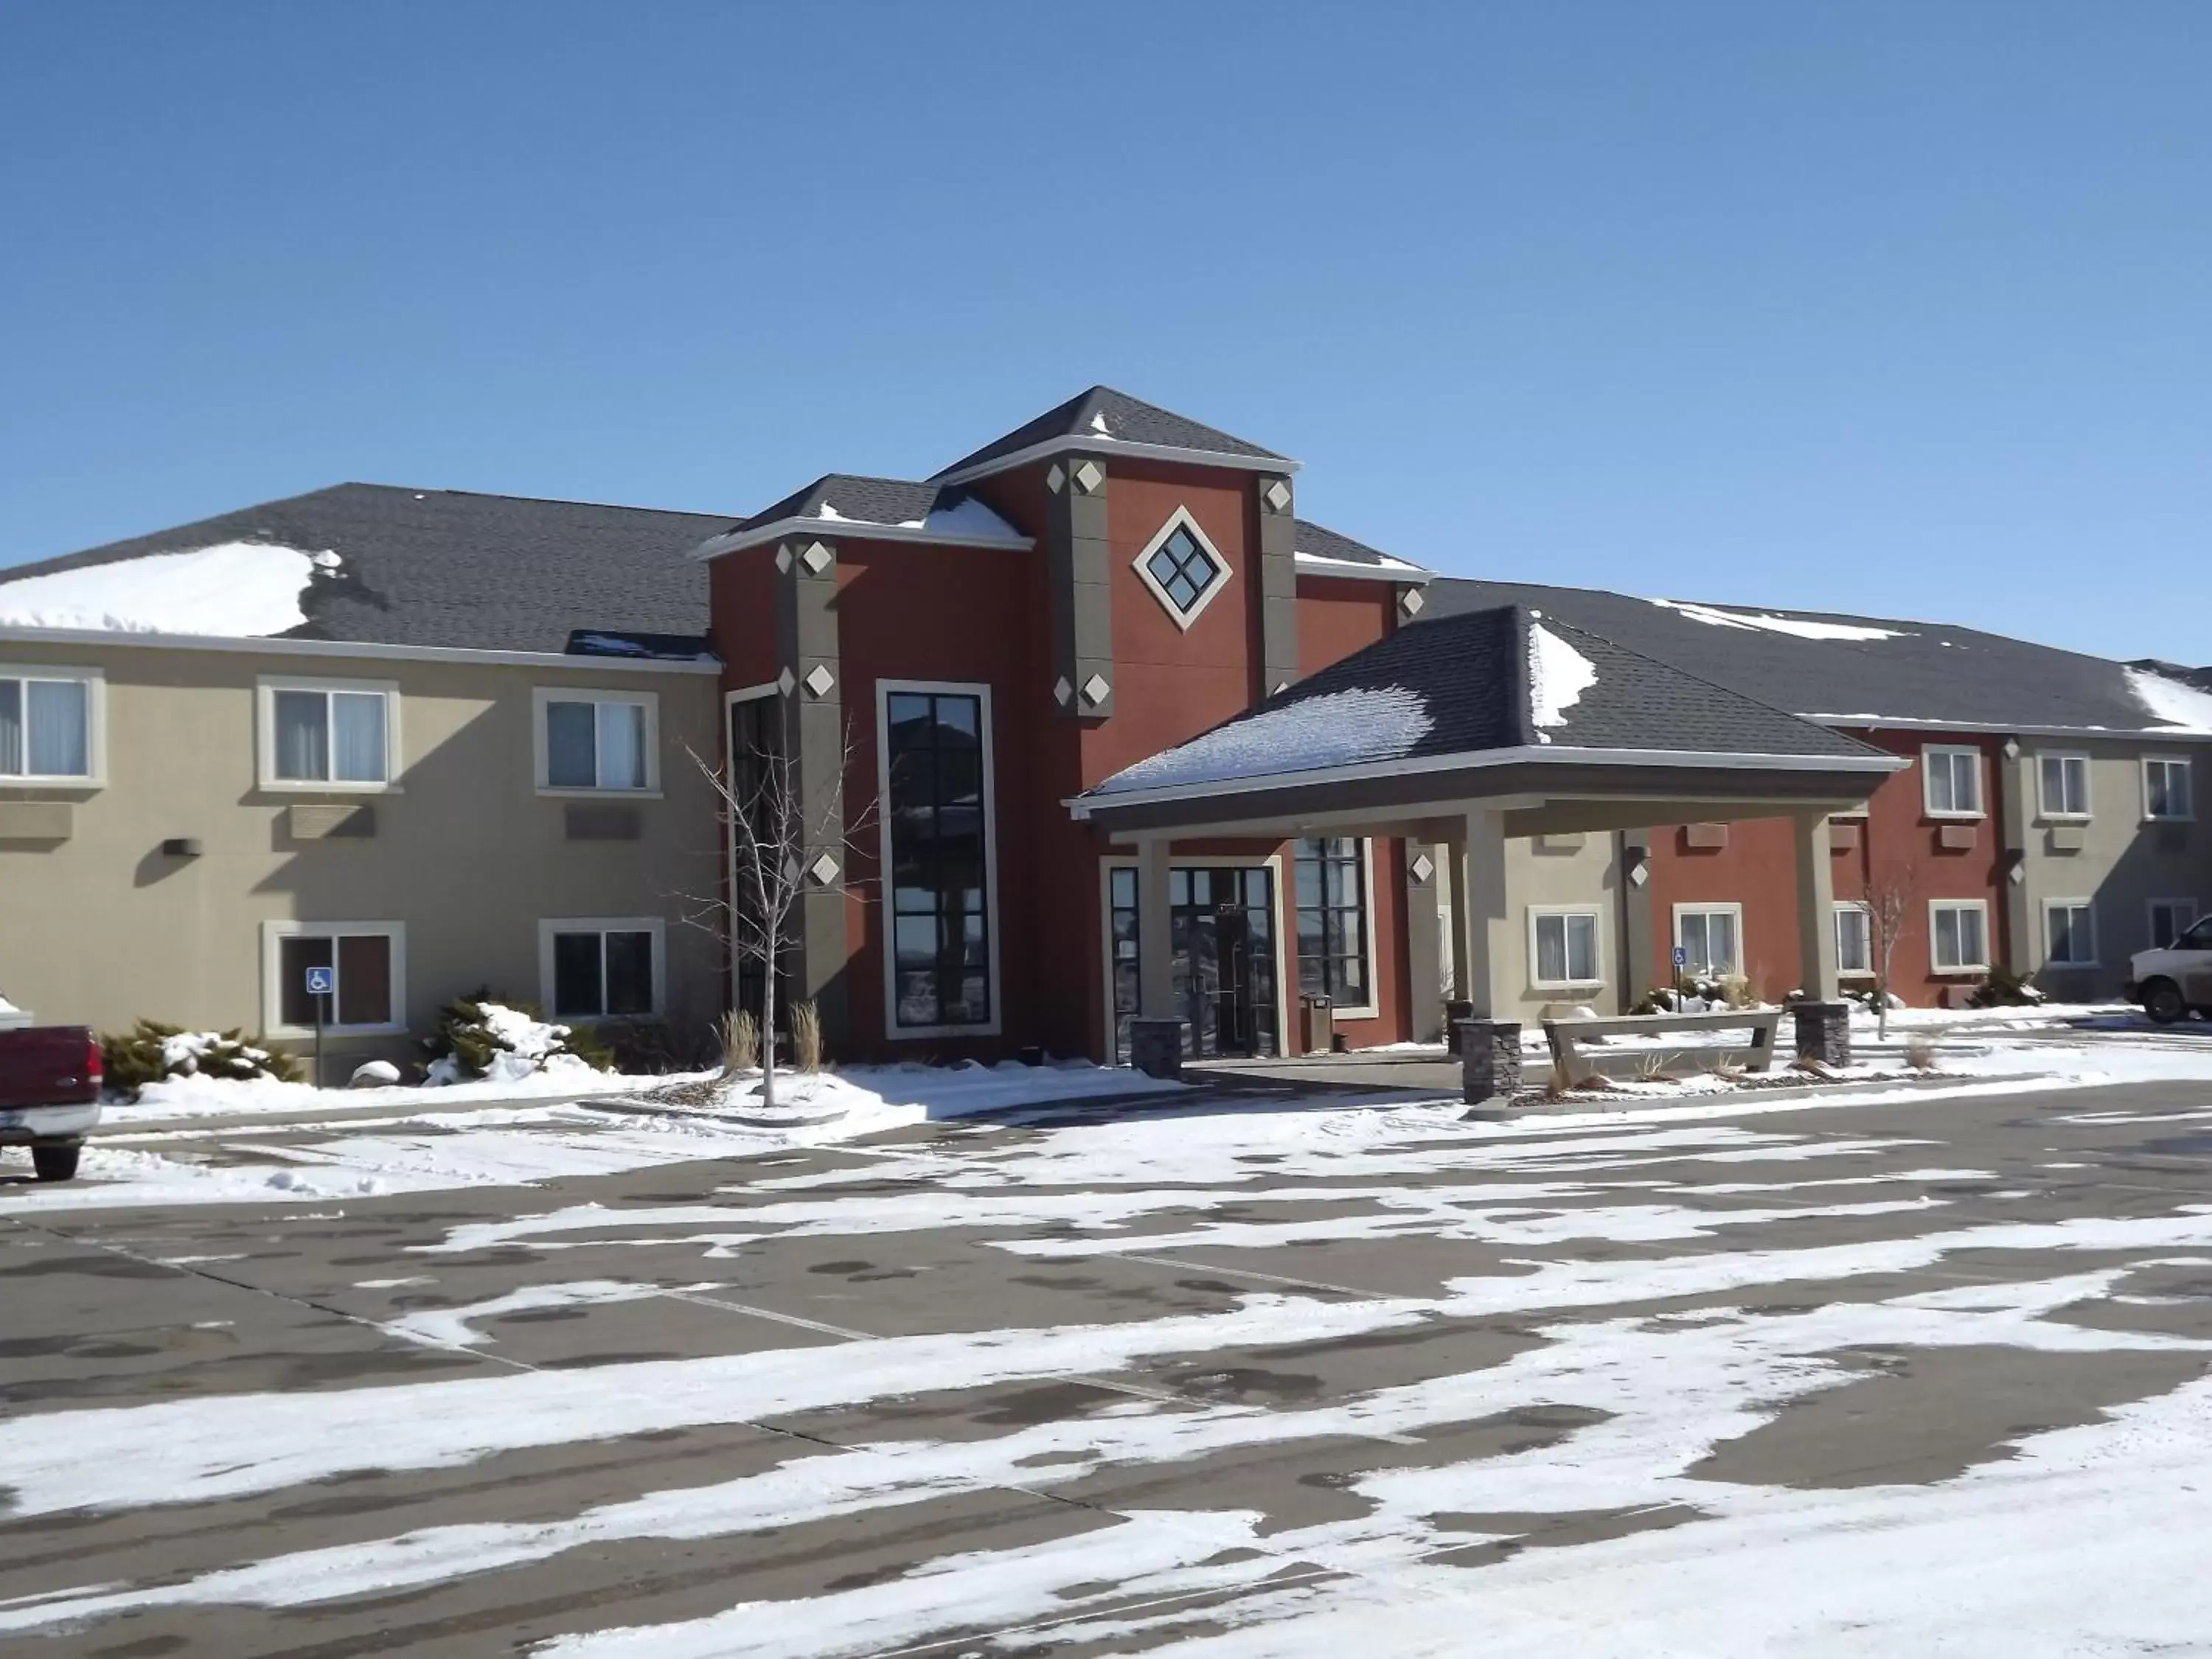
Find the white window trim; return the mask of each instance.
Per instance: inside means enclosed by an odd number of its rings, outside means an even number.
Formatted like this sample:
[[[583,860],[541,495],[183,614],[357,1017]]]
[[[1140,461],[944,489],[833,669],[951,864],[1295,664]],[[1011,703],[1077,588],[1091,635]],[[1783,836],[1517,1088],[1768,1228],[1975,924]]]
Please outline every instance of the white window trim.
[[[1234,574],[1233,568],[1203,531],[1187,507],[1179,504],[1132,562],[1138,577],[1181,629],[1188,631],[1218,594],[1227,588]],[[1186,529],[1218,567],[1218,577],[1199,595],[1196,604],[1185,613],[1148,569],[1150,558],[1178,528]]]
[[[2174,932],[2176,939],[2203,917],[2203,913],[2199,899],[2185,896],[2151,897],[2145,901],[2144,912],[2147,949],[2171,948],[2171,945],[2160,946],[2150,942],[2156,939],[2155,912],[2161,906],[2185,910],[2189,913],[2187,921]]]
[[[399,784],[401,746],[400,724],[401,702],[398,682],[263,675],[256,679],[258,785],[265,793],[376,794],[404,793]],[[278,691],[339,692],[381,696],[385,701],[386,778],[381,782],[280,779],[276,775],[275,696]]]
[[[2079,751],[2049,750],[2039,752],[2035,758],[2039,815],[2041,820],[2063,823],[2079,823],[2089,821],[2094,814],[2094,763],[2091,755]],[[2080,811],[2069,811],[2055,808],[2050,803],[2043,774],[2043,763],[2048,760],[2080,763],[2082,770],[2085,805]]]
[[[1928,818],[1960,821],[1981,819],[1986,816],[1986,798],[1983,778],[1983,754],[1979,749],[1970,745],[1931,744],[1922,747],[1923,812]],[[1933,802],[1932,781],[1935,773],[1930,763],[1937,757],[1966,756],[1972,759],[1976,805],[1972,810],[1937,808]]]
[[[978,1037],[1000,1036],[1004,1018],[994,757],[995,729],[991,687],[984,683],[879,679],[876,683],[876,744],[879,858],[878,894],[879,951],[882,959],[883,1020],[885,1040],[897,1042],[957,1036]],[[966,696],[979,698],[981,730],[986,915],[990,1018],[981,1023],[915,1027],[898,1025],[896,1016],[896,964],[890,794],[888,703],[892,693]]]
[[[1333,1018],[1338,1021],[1379,1018],[1381,1014],[1377,958],[1377,927],[1373,837],[1357,837],[1361,851],[1364,891],[1363,918],[1365,975],[1370,998],[1363,1006],[1332,1006]],[[1288,942],[1286,949],[1295,981],[1297,969],[1296,895],[1294,879],[1291,894],[1292,908],[1286,916],[1278,904],[1278,926],[1285,930]],[[1218,860],[1171,858],[1170,861],[1188,866],[1204,864],[1249,864],[1254,860],[1229,858]]]
[[[395,1018],[388,1023],[368,1025],[325,1025],[327,1036],[351,1037],[406,1034],[407,1030],[405,923],[389,921],[313,921],[289,919],[263,921],[263,1035],[282,1038],[313,1038],[313,1026],[291,1026],[282,1024],[283,994],[279,941],[288,937],[336,937],[348,935],[382,935],[390,940],[390,1005]]]
[[[2045,897],[2040,902],[2045,965],[2050,968],[2063,969],[2092,969],[2100,967],[2101,947],[2100,933],[2093,898],[2083,897]],[[2092,957],[2086,960],[2058,960],[2051,953],[2052,932],[2051,922],[2052,912],[2060,908],[2087,911]]]
[[[1527,908],[1527,939],[1528,982],[1534,989],[1597,989],[1607,984],[1603,908],[1594,905],[1530,905]],[[1592,963],[1594,973],[1590,977],[1548,980],[1539,976],[1538,963],[1540,958],[1538,939],[1538,921],[1542,917],[1587,916],[1592,920]]]
[[[2152,754],[2141,757],[2139,765],[2141,781],[2141,807],[2143,821],[2149,823],[2184,823],[2196,821],[2196,788],[2191,757],[2168,754]],[[2154,814],[2151,810],[2149,779],[2153,764],[2180,767],[2191,775],[2188,786],[2191,811],[2184,814]]]
[[[665,921],[659,917],[540,919],[538,926],[539,1001],[548,1020],[599,1024],[665,1018],[668,998]],[[651,934],[652,1007],[644,1014],[563,1015],[556,1012],[554,941],[556,934],[566,933],[605,933],[612,932],[646,932]]]
[[[1749,956],[1743,926],[1743,905],[1739,902],[1692,902],[1674,904],[1672,908],[1672,926],[1671,944],[1674,948],[1682,948],[1682,922],[1686,915],[1728,914],[1735,919],[1735,936],[1738,956],[1737,964],[1727,971],[1741,975],[1746,971],[1743,964]],[[1686,967],[1683,972],[1702,972],[1705,970]],[[1673,973],[1670,952],[1669,974]]]
[[[558,799],[658,799],[662,796],[658,693],[579,687],[538,686],[532,691],[532,726],[535,789],[539,796]],[[550,786],[548,709],[554,702],[602,703],[641,707],[644,711],[645,784],[642,787]]]
[[[86,685],[88,773],[80,775],[18,774],[0,775],[0,788],[96,789],[106,787],[106,682],[104,670],[99,667],[0,663],[0,679],[77,681]],[[27,691],[25,696],[26,718],[26,764],[28,759]]]
[[[1231,855],[1170,856],[1171,867],[1249,868],[1260,864],[1269,871],[1273,907],[1278,1054],[1286,1050],[1291,1038],[1290,1002],[1297,969],[1294,912],[1285,912],[1287,892],[1285,856],[1279,852],[1260,860]],[[1102,1065],[1112,1066],[1115,1022],[1111,875],[1115,869],[1136,869],[1140,860],[1132,856],[1111,855],[1099,860],[1100,954],[1104,972]]]
[[[1929,947],[1929,970],[1932,976],[1976,975],[1987,973],[1990,965],[1987,959],[1977,963],[1942,966],[1936,963],[1936,916],[1943,910],[1975,910],[1980,914],[1984,958],[1989,955],[1991,942],[1988,901],[1981,899],[1931,899],[1928,902]]]
[[[1832,913],[1850,911],[1867,916],[1869,923],[1868,933],[1869,965],[1862,969],[1842,967],[1839,947],[1837,951],[1838,978],[1856,980],[1872,980],[1878,976],[1874,963],[1875,951],[1871,907],[1866,901],[1844,899],[1832,901]],[[1834,915],[1831,915],[1832,941],[1835,926]]]

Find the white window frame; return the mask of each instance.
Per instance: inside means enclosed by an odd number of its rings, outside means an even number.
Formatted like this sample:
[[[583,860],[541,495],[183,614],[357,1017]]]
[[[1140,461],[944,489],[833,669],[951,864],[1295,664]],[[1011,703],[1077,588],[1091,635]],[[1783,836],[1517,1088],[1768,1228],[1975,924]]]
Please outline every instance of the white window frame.
[[[405,923],[395,921],[317,921],[288,919],[264,921],[262,926],[263,1034],[275,1038],[313,1038],[314,1027],[286,1025],[282,1022],[283,996],[280,940],[292,937],[384,936],[389,939],[390,1006],[395,1018],[384,1024],[357,1025],[325,1024],[325,1035],[349,1037],[406,1034],[407,1030]]]
[[[1991,946],[1989,902],[1984,899],[1938,899],[1928,901],[1929,952],[1931,975],[1968,975],[1985,974],[1991,965],[1987,960]],[[1980,915],[1984,962],[1942,965],[1936,961],[1937,934],[1935,917],[1943,910],[1974,910]]]
[[[2196,794],[2191,757],[2165,754],[2142,756],[2139,766],[2142,781],[2142,809],[2144,821],[2154,823],[2179,823],[2193,822],[2196,817]],[[2150,775],[2153,766],[2179,767],[2189,780],[2188,784],[2190,811],[2185,813],[2154,813],[2151,809]]]
[[[1362,1005],[1332,1005],[1332,1017],[1340,1021],[1379,1018],[1381,1011],[1377,965],[1378,957],[1374,837],[1355,837],[1359,845],[1364,883],[1363,928],[1367,1000]],[[1277,926],[1285,931],[1285,950],[1294,981],[1298,971],[1297,924],[1296,841],[1299,837],[1291,842],[1292,851],[1287,865],[1291,909],[1286,916],[1279,910]],[[1209,861],[1181,857],[1170,862],[1189,867]],[[1241,861],[1232,858],[1217,861],[1222,865],[1235,865]],[[1289,994],[1304,995],[1295,984],[1289,988]]]
[[[1929,818],[1954,820],[1978,820],[1986,817],[1986,800],[1983,778],[1984,757],[1980,750],[1971,745],[1929,744],[1922,749],[1923,811]],[[1971,775],[1974,781],[1975,805],[1971,809],[1939,807],[1935,805],[1932,787],[1936,758],[1943,757],[1948,773],[1950,769],[1948,762],[1962,756],[1972,760]]]
[[[2040,909],[2043,929],[2045,966],[2058,969],[2094,969],[2101,965],[2100,933],[2094,901],[2087,897],[2046,897],[2041,901]],[[2087,917],[2087,936],[2092,955],[2087,958],[2059,959],[2052,954],[2052,915],[2058,909],[2086,911]]]
[[[1831,930],[1839,979],[1872,979],[1877,977],[1871,906],[1863,900],[1836,900],[1832,902]],[[1843,965],[1838,919],[1846,912],[1860,915],[1867,919],[1868,966],[1863,968],[1850,968]]]
[[[1740,975],[1745,972],[1744,963],[1748,955],[1743,925],[1743,905],[1739,902],[1692,902],[1674,904],[1672,908],[1671,945],[1674,948],[1684,948],[1682,925],[1686,915],[1725,914],[1734,917],[1734,933],[1737,952],[1737,962],[1722,973]],[[1715,971],[1686,965],[1684,973],[1703,973]],[[1669,973],[1673,974],[1670,953]]]
[[[538,795],[551,798],[660,799],[662,794],[658,693],[651,691],[636,692],[599,688],[538,686],[532,690],[532,722],[535,790]],[[644,746],[645,781],[642,787],[605,786],[554,786],[550,783],[549,705],[557,702],[641,707],[644,711],[642,742]],[[595,773],[598,765],[595,713]]]
[[[603,1024],[665,1019],[668,1001],[665,921],[659,917],[644,917],[541,919],[538,924],[539,1003],[548,1021]],[[556,1011],[554,941],[557,933],[606,933],[644,932],[651,934],[652,1007],[642,1014],[565,1015]],[[604,941],[602,938],[602,987],[604,997]]]
[[[1527,936],[1528,983],[1536,989],[1598,989],[1607,983],[1603,908],[1594,905],[1530,905],[1527,907]],[[1539,921],[1574,916],[1588,917],[1592,922],[1592,976],[1549,980],[1540,976]],[[1568,939],[1563,927],[1563,956],[1571,968]]]
[[[1187,632],[1213,601],[1229,585],[1234,574],[1233,567],[1211,540],[1186,506],[1178,505],[1132,562],[1136,575],[1180,629]],[[1217,567],[1218,577],[1199,596],[1188,612],[1182,611],[1149,569],[1149,560],[1178,528],[1187,530]]]
[[[1295,897],[1292,878],[1285,867],[1292,861],[1279,852],[1261,859],[1234,855],[1172,855],[1170,867],[1243,869],[1263,866],[1269,872],[1273,902],[1275,999],[1279,1050],[1286,1048],[1291,1037],[1291,1010],[1297,966],[1295,942],[1295,907],[1286,912],[1285,904]],[[1102,1065],[1114,1066],[1116,1020],[1111,878],[1116,869],[1138,869],[1138,858],[1114,854],[1099,859],[1099,951],[1103,975]]]
[[[106,785],[106,686],[104,669],[87,666],[0,663],[0,680],[81,682],[85,687],[88,772],[82,774],[0,774],[0,788],[101,788]],[[23,691],[25,764],[28,767],[28,686]]]
[[[2187,913],[2187,920],[2172,930],[2173,937],[2177,939],[2203,917],[2204,912],[2199,900],[2191,897],[2153,897],[2145,902],[2146,941],[2148,948],[2171,948],[2171,939],[2165,947],[2156,944],[2157,931],[2156,913],[2161,907],[2181,909]]]
[[[2040,751],[2036,757],[2039,817],[2047,821],[2077,823],[2090,820],[2094,808],[2094,773],[2093,757],[2082,751]],[[2046,762],[2060,762],[2063,769],[2067,763],[2078,763],[2081,772],[2083,805],[2076,811],[2052,805],[2042,769]]]
[[[261,676],[256,681],[258,781],[262,791],[320,794],[335,793],[375,794],[403,793],[399,782],[401,747],[400,719],[402,700],[398,681],[271,676]],[[276,775],[276,723],[275,714],[275,696],[281,691],[378,695],[384,698],[385,777],[381,781],[283,779]],[[335,730],[329,738],[329,746],[335,751]]]
[[[952,1036],[983,1037],[1000,1035],[1004,1017],[997,812],[995,792],[995,724],[991,686],[984,683],[878,678],[876,683],[875,714],[879,866],[878,909],[884,1035],[887,1041],[928,1040]],[[893,866],[888,705],[893,693],[974,696],[979,700],[982,763],[986,922],[990,1018],[981,1023],[920,1027],[899,1025],[896,1017],[896,903],[891,884]]]

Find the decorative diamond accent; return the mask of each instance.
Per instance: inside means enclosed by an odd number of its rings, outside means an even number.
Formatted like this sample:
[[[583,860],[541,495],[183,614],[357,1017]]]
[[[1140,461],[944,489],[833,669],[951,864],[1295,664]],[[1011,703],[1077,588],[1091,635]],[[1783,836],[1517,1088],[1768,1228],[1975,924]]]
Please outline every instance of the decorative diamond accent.
[[[1633,886],[1640,888],[1646,884],[1650,877],[1648,865],[1639,862],[1630,870],[1628,878]]]
[[[810,543],[800,555],[800,561],[811,574],[819,575],[833,562],[834,556],[829,547],[820,541]]]
[[[1066,677],[1062,676],[1057,679],[1053,689],[1053,694],[1056,702],[1064,708],[1067,705],[1073,695],[1073,687]]]
[[[1094,673],[1082,684],[1081,694],[1085,703],[1094,708],[1103,703],[1110,694],[1111,685],[1102,674]]]
[[[1435,866],[1431,860],[1425,854],[1416,856],[1409,869],[1417,884],[1425,884],[1434,873]]]
[[[1291,491],[1286,481],[1278,478],[1271,481],[1263,490],[1263,498],[1274,512],[1280,513],[1287,509],[1291,499]]]
[[[1402,592],[1400,603],[1402,610],[1408,617],[1417,616],[1424,607],[1425,602],[1420,591],[1416,588],[1407,588]]]
[[[2016,862],[2011,865],[2007,873],[2008,881],[2014,885],[2021,884],[2026,879],[2024,864]]]
[[[1289,689],[1290,684],[1286,679],[1277,683],[1270,695],[1279,695]]]
[[[787,882],[796,882],[800,875],[802,867],[797,857],[793,855],[787,858],[782,866],[782,878]]]
[[[1094,460],[1085,459],[1076,467],[1073,474],[1073,481],[1083,494],[1094,494],[1103,485],[1106,476],[1102,467]]]
[[[786,696],[791,696],[796,684],[795,676],[787,665],[780,673],[776,681],[780,692]]]
[[[793,557],[788,544],[779,544],[775,558],[775,565],[779,574],[787,574],[792,568]]]
[[[817,700],[824,696],[836,684],[835,677],[825,665],[817,663],[805,678],[804,683],[812,696]]]
[[[840,866],[833,857],[825,851],[809,867],[809,872],[818,885],[827,887],[833,884],[840,873]]]
[[[1058,494],[1065,485],[1067,475],[1063,468],[1056,461],[1049,467],[1045,477],[1048,490],[1052,493]]]

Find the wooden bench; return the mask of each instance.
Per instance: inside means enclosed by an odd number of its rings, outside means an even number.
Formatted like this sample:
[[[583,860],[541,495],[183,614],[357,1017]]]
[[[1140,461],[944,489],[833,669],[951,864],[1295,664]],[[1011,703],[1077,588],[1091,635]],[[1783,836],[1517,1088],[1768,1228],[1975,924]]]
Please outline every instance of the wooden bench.
[[[1545,1018],[1541,1021],[1555,1064],[1564,1068],[1571,1082],[1585,1074],[1577,1043],[1584,1039],[1620,1035],[1647,1035],[1669,1032],[1747,1029],[1752,1033],[1747,1069],[1758,1073],[1769,1070],[1773,1054],[1774,1036],[1784,1011],[1773,1009],[1724,1010],[1714,1012],[1596,1018]]]

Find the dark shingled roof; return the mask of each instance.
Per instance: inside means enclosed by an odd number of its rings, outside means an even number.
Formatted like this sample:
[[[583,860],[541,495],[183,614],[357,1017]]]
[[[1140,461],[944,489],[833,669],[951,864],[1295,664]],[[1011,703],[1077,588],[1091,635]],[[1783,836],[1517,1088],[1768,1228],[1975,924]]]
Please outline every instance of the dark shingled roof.
[[[264,542],[341,556],[336,573],[313,580],[301,599],[307,622],[288,636],[360,643],[562,653],[578,632],[656,636],[653,654],[703,649],[708,621],[707,567],[685,557],[690,549],[732,522],[725,516],[348,483],[53,559],[0,569],[0,592],[12,580],[237,541]]]
[[[1097,439],[1104,447],[1115,441],[1192,450],[1266,460],[1285,460],[1283,457],[1236,437],[1103,386],[1094,386],[939,471],[939,478],[1059,438]],[[1099,434],[1094,422],[1103,421],[1106,432]]]
[[[1368,564],[1380,567],[1389,563],[1406,564],[1414,570],[1420,568],[1303,518],[1295,520],[1295,552],[1346,563]]]
[[[908,526],[926,520],[933,512],[951,512],[971,497],[968,489],[927,481],[912,481],[835,473],[827,475],[737,524],[733,530],[740,532],[793,518],[822,518],[831,526],[842,520],[883,526]],[[824,505],[834,510],[836,519],[823,518]]]
[[[1762,702],[1814,719],[1868,716],[2002,729],[2045,727],[2142,731],[2160,722],[2129,690],[2124,666],[2120,663],[1951,625],[1825,613],[1771,611],[1721,603],[1681,607],[1606,591],[1441,577],[1425,589],[1429,605],[1417,634],[1456,614],[1521,605]],[[1764,617],[1796,624],[1882,630],[1888,638],[1809,638],[1753,623]]]
[[[1759,755],[1804,759],[1808,764],[1881,757],[1873,747],[1522,606],[1502,606],[1398,630],[1186,744],[1132,766],[1088,793],[1099,797],[1150,787],[1291,775],[1329,767],[1413,760],[1548,746],[1569,759],[1576,750],[1646,750],[1691,755]],[[1426,726],[1409,743],[1379,739],[1376,753],[1340,752],[1323,763],[1302,748],[1301,707],[1350,692],[1415,699]],[[1585,660],[1595,677],[1553,725],[1539,727],[1532,705],[1530,660],[1537,628],[1548,630]]]

